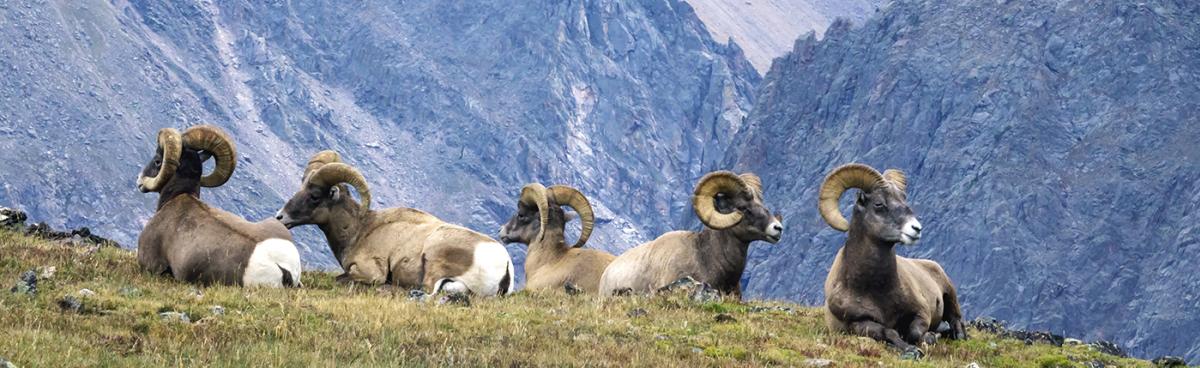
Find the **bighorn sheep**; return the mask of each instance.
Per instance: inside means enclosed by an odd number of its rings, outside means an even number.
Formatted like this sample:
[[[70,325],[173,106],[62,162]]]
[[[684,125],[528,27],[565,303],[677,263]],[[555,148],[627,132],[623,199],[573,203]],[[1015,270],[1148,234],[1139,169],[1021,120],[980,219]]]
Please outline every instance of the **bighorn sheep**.
[[[594,223],[594,214],[586,197],[577,189],[566,186],[552,186],[548,189],[540,184],[535,183],[524,186],[517,204],[517,211],[501,229],[499,238],[506,243],[528,243],[528,256],[525,264],[526,290],[562,290],[569,284],[591,294],[598,292],[600,279],[606,267],[615,257],[608,253],[594,249],[580,249],[590,237]],[[578,213],[582,224],[581,235],[575,244],[569,247],[565,242],[564,226],[569,220],[561,206],[570,206]]]
[[[697,185],[692,198],[694,211],[706,227],[701,232],[679,231],[669,232],[650,242],[638,246],[617,257],[607,268],[602,277],[600,288],[602,295],[610,295],[615,291],[628,289],[635,292],[644,292],[656,289],[679,279],[689,276],[698,281],[707,283],[721,292],[741,297],[740,282],[746,259],[749,244],[757,239],[777,244],[784,229],[779,215],[772,216],[764,204],[760,178],[751,173],[737,175],[727,171],[717,171],[704,176]]]
[[[433,292],[472,293],[479,295],[507,295],[513,290],[512,261],[505,247],[491,238],[463,227],[447,223],[430,214],[412,208],[394,208],[376,211],[370,209],[371,193],[364,177],[359,171],[344,163],[336,152],[324,151],[315,155],[309,162],[304,174],[302,187],[277,214],[277,218],[288,228],[315,223],[325,235],[334,253],[346,272],[342,279],[371,284],[387,283],[403,287],[426,287]],[[350,184],[360,193],[361,205],[352,198],[344,184]]]
[[[182,134],[168,127],[159,131],[157,152],[138,178],[138,188],[144,193],[157,191],[160,195],[156,211],[138,238],[138,260],[142,269],[156,275],[169,274],[181,281],[205,284],[217,283],[230,285],[299,287],[301,272],[300,256],[287,229],[274,219],[252,224],[242,218],[205,204],[199,197],[200,187],[219,187],[229,179],[237,163],[234,144],[219,128],[205,125],[190,128]],[[214,157],[217,165],[211,174],[202,177],[203,162]]]
[[[929,328],[936,329],[944,320],[951,329],[944,334],[951,339],[967,339],[955,288],[948,276],[936,262],[920,259],[910,259],[897,256],[894,247],[896,243],[912,244],[921,238],[921,225],[906,202],[906,177],[899,170],[888,170],[881,174],[871,167],[860,164],[847,164],[836,169],[824,180],[819,193],[819,211],[824,220],[833,228],[848,233],[846,242],[836,255],[824,287],[826,298],[826,322],[831,330],[850,333],[890,343],[907,352],[914,348],[911,344],[933,344],[938,338]],[[851,221],[847,221],[840,212],[838,202],[843,193],[850,188],[860,189],[853,209]]]

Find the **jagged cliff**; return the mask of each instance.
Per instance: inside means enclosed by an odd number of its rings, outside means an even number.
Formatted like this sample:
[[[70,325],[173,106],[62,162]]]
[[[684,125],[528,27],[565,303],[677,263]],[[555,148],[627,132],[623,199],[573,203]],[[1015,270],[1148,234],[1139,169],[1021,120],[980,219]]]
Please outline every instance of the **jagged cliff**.
[[[765,73],[770,67],[773,59],[787,53],[796,39],[812,31],[819,39],[834,19],[843,18],[857,25],[876,13],[876,8],[883,0],[687,0],[696,10],[697,14],[718,41],[732,40],[744,50],[747,57],[759,71]]]

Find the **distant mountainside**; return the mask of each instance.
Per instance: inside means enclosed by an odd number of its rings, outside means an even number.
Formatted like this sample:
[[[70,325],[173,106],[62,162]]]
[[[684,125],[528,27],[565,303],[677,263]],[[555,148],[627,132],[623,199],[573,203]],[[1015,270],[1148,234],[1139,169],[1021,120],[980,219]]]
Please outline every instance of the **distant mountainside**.
[[[576,185],[591,197],[600,219],[590,245],[617,253],[693,219],[688,199],[694,181],[723,158],[726,146],[752,106],[752,91],[759,77],[736,46],[715,43],[687,4],[677,1],[488,2],[422,1],[289,1],[88,1],[0,5],[0,152],[0,203],[29,211],[31,221],[47,221],[56,228],[87,226],[130,247],[153,211],[156,196],[137,193],[133,179],[153,153],[157,129],[212,122],[235,136],[240,155],[237,172],[226,186],[202,191],[204,198],[219,207],[253,219],[270,218],[299,187],[302,167],[310,155],[322,149],[338,150],[369,179],[378,207],[411,206],[493,236],[514,210],[520,186],[531,181]],[[311,226],[297,231],[307,264],[333,266],[323,237]],[[519,263],[525,247],[511,246]]]
[[[865,19],[876,13],[876,8],[883,0],[687,0],[694,8],[716,40],[723,42],[732,39],[744,50],[747,57],[759,72],[765,73],[770,67],[773,59],[787,53],[797,38],[812,31],[820,38],[835,19],[842,18],[849,20],[854,24],[862,24]]]
[[[844,162],[865,162],[879,169],[898,168],[908,172],[910,201],[927,230],[920,246],[900,248],[902,255],[939,260],[958,285],[968,316],[991,315],[1021,326],[1113,340],[1139,355],[1184,354],[1194,363],[1200,356],[1200,236],[1200,48],[1200,3],[1189,1],[1110,2],[1073,0],[1054,2],[950,2],[927,0],[893,2],[859,29],[840,21],[829,28],[823,41],[800,39],[790,54],[775,63],[763,81],[751,119],[730,150],[727,163],[763,174],[768,202],[782,210],[789,232],[779,246],[754,246],[745,282],[750,296],[795,299],[814,304],[822,303],[822,284],[832,259],[845,237],[823,223],[816,210],[817,189],[827,172]]]

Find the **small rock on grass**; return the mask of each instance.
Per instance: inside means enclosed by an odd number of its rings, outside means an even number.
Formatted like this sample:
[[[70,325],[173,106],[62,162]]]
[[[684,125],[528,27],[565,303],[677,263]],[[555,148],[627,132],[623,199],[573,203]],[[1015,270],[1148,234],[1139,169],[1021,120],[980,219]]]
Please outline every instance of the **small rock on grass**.
[[[2,357],[0,357],[0,368],[17,368],[16,365],[10,362],[6,359]]]
[[[1121,348],[1114,343],[1109,341],[1099,340],[1087,345],[1091,348],[1102,353],[1124,358],[1128,357],[1127,353]]]
[[[689,298],[696,303],[706,303],[720,301],[721,297],[721,293],[706,283],[701,283],[689,294]]]
[[[215,316],[220,316],[225,314],[225,309],[223,306],[217,305],[213,305],[215,306],[210,307],[210,313]]]
[[[50,279],[55,275],[57,270],[55,266],[47,266],[41,268],[40,279]]]
[[[27,219],[27,215],[22,211],[4,207],[0,207],[0,227],[7,227],[11,226],[16,227],[22,226]]]
[[[84,298],[91,297],[95,296],[97,294],[95,292],[89,289],[84,288],[84,289],[79,290],[77,293],[79,296]]]
[[[1152,363],[1157,367],[1186,367],[1186,363],[1181,357],[1171,356],[1163,356],[1153,360]]]
[[[37,295],[37,273],[32,269],[21,274],[20,278],[16,285],[9,290],[13,293],[33,295]]]
[[[781,312],[787,314],[794,314],[795,310],[789,307],[775,306],[755,306],[748,310],[752,313],[762,313],[776,311]]]
[[[424,291],[420,289],[414,289],[409,291],[408,295],[408,299],[412,301],[424,302],[429,301],[430,295]]]
[[[716,322],[721,323],[730,323],[737,322],[737,319],[726,313],[718,313],[714,318]]]
[[[976,362],[972,362],[965,366],[965,368],[981,368],[981,366]]]
[[[627,316],[631,318],[637,318],[642,317],[647,315],[648,313],[645,309],[641,308],[635,308],[633,309],[632,309],[627,312]]]
[[[74,296],[67,295],[57,301],[57,304],[63,312],[67,312],[78,313],[82,311],[83,307],[83,302],[78,298]]]
[[[916,361],[920,360],[925,356],[924,352],[920,349],[914,346],[915,347],[910,347],[902,352],[900,356],[901,360],[909,360]]]
[[[179,312],[165,312],[159,313],[160,319],[164,322],[175,322],[190,323],[191,321],[189,316],[185,313]]]
[[[823,359],[809,358],[804,361],[804,366],[809,367],[813,367],[818,368],[829,367],[833,365],[833,361],[828,359]]]
[[[701,283],[689,276],[684,276],[686,277],[681,278],[658,289],[657,292],[662,293],[667,292],[671,292],[680,289],[689,289]]]

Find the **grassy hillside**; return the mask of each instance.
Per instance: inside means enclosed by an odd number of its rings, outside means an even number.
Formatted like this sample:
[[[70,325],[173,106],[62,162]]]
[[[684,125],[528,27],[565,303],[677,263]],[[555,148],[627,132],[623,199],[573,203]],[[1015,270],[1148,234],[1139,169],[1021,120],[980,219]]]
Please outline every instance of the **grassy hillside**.
[[[336,284],[329,273],[304,273],[305,290],[248,290],[226,287],[199,288],[139,273],[134,253],[120,249],[67,246],[0,230],[0,356],[22,367],[129,366],[446,366],[721,366],[808,365],[810,359],[829,359],[833,366],[962,367],[974,362],[984,367],[1077,365],[1094,361],[1121,366],[1150,366],[1146,362],[1115,358],[1078,346],[1061,348],[998,338],[975,330],[971,341],[942,343],[928,350],[928,358],[919,362],[900,361],[896,352],[875,341],[825,332],[819,309],[783,303],[753,302],[694,303],[683,295],[609,299],[552,293],[544,295],[524,293],[501,299],[472,299],[469,306],[410,301],[407,291]],[[8,291],[26,270],[56,267],[53,277],[38,280],[36,296]],[[186,312],[190,323],[160,316],[164,312]],[[78,309],[63,297],[71,295],[83,303]],[[717,322],[719,312],[733,317],[734,321]]]

